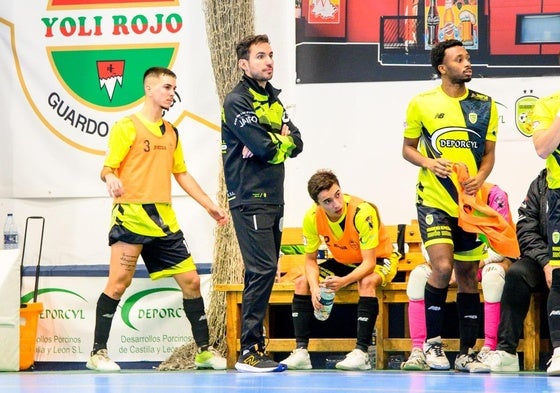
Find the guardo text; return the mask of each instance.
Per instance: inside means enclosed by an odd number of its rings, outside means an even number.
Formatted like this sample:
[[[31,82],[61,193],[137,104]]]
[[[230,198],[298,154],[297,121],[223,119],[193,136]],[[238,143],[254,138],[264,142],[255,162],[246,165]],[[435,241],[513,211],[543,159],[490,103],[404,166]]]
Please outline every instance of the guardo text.
[[[48,98],[48,104],[56,113],[60,118],[69,123],[75,128],[82,132],[92,135],[98,135],[101,137],[106,137],[109,132],[109,123],[102,121],[96,121],[83,115],[78,113],[67,104],[66,104],[59,94],[52,92]]]

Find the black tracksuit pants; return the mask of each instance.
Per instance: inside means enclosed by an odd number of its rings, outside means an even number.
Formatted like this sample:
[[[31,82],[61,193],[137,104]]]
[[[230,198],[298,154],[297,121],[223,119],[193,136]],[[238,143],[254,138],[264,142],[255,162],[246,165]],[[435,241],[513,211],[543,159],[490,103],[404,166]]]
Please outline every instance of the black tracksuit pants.
[[[519,341],[523,331],[523,324],[529,308],[531,294],[540,291],[547,293],[548,292],[542,267],[533,259],[527,257],[523,257],[512,264],[506,274],[505,281],[501,301],[501,309],[500,322],[498,332],[498,350],[503,350],[512,354],[516,353]]]
[[[273,286],[277,274],[279,253],[282,233],[281,229],[284,207],[280,205],[247,205],[242,207],[238,207],[231,209],[232,218],[241,252],[245,269],[242,305],[241,338],[241,347],[242,351],[257,344],[264,347],[263,324]]]

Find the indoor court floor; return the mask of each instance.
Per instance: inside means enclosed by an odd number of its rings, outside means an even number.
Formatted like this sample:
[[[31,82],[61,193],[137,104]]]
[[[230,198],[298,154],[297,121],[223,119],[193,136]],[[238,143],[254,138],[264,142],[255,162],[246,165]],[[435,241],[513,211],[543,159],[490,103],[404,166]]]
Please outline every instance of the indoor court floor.
[[[346,372],[333,370],[291,371],[287,372],[258,374],[252,373],[239,373],[233,370],[223,371],[201,371],[195,370],[168,372],[148,370],[127,370],[117,373],[94,373],[90,371],[52,371],[14,372],[0,373],[0,393],[160,393],[188,392],[199,393],[259,393],[323,392],[352,393],[408,393],[433,392],[443,393],[516,392],[531,393],[560,392],[560,377],[547,377],[545,373],[493,374],[469,374],[450,371],[413,372],[391,371]]]

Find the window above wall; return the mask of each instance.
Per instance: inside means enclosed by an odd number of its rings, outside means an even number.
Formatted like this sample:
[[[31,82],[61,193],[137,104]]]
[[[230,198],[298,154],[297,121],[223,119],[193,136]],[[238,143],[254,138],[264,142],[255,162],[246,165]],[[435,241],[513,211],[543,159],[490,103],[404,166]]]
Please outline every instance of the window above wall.
[[[547,44],[560,43],[560,13],[555,13],[551,14],[523,14],[517,15],[516,26],[516,44]]]

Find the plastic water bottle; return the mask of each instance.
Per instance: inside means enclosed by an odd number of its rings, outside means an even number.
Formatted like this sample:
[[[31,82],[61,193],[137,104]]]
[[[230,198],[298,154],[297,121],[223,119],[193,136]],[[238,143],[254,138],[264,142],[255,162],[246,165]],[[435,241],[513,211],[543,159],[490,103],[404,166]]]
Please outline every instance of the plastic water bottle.
[[[8,213],[7,216],[4,227],[4,249],[18,249],[18,233],[14,218],[12,213]]]
[[[319,310],[314,310],[314,314],[316,318],[321,321],[327,320],[331,312],[334,301],[335,293],[331,290],[321,285],[320,290],[320,303],[324,306]]]

